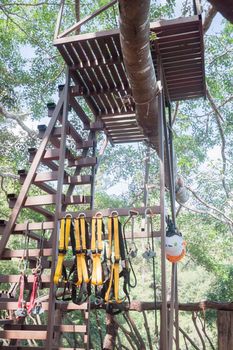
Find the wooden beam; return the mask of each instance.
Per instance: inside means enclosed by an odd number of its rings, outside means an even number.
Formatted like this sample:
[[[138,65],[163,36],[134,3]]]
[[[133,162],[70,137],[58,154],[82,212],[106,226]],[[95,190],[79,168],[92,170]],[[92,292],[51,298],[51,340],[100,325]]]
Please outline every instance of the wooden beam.
[[[119,216],[127,216],[129,215],[129,211],[132,210],[137,211],[140,215],[144,215],[145,213],[146,208],[142,207],[140,207],[134,208],[131,207],[127,208],[109,208],[101,210],[90,210],[78,211],[74,212],[62,213],[61,218],[64,217],[65,214],[71,214],[73,218],[78,217],[79,214],[84,212],[87,218],[91,218],[98,213],[101,212],[103,217],[107,217],[111,215],[112,212],[117,212]],[[160,214],[160,207],[158,206],[151,206],[146,209],[150,209],[152,214]]]
[[[10,235],[12,231],[19,214],[27,195],[29,188],[32,183],[37,169],[43,156],[46,147],[52,130],[55,125],[59,113],[64,101],[64,95],[63,92],[54,111],[52,119],[51,119],[42,141],[38,149],[37,154],[32,163],[30,168],[26,179],[22,187],[19,195],[16,202],[10,218],[7,224],[1,239],[0,244],[0,257],[8,241]]]
[[[102,7],[95,11],[90,15],[86,16],[85,18],[81,20],[77,23],[72,26],[59,35],[58,34],[58,38],[62,38],[66,36],[74,31],[75,31],[81,27],[82,25],[86,23],[90,20],[94,18],[101,13],[106,10],[110,7],[111,7],[118,1],[116,0],[112,0],[111,2],[106,5],[102,6]]]
[[[24,257],[25,251],[24,249],[19,249],[15,250],[5,249],[2,253],[2,259],[21,258],[22,258],[23,255]],[[28,257],[40,257],[40,255],[43,256],[47,257],[52,255],[52,248],[44,248],[41,253],[40,249],[38,249],[30,248],[28,251]]]

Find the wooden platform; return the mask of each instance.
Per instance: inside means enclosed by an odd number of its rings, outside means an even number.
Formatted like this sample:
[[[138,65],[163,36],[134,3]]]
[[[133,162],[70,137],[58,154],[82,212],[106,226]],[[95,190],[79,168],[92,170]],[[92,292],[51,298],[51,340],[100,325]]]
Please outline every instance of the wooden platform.
[[[140,141],[146,138],[142,131],[138,127],[135,116],[135,107],[131,92],[122,57],[119,34],[119,29],[99,32],[57,38],[54,42],[72,72],[71,75],[75,85],[72,89],[72,96],[83,96],[95,116],[103,122],[105,131],[114,143],[119,143]],[[158,58],[161,58],[164,76],[166,98],[168,102],[196,98],[205,96],[204,52],[203,47],[202,21],[199,15],[186,18],[180,18],[173,20],[162,20],[151,24],[151,53],[156,71]]]

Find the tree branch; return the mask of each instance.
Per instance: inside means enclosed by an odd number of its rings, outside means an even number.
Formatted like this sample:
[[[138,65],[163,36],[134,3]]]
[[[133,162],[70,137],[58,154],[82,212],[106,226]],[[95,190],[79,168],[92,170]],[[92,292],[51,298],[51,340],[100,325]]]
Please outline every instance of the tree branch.
[[[26,116],[28,114],[22,114],[16,115],[15,113],[9,112],[0,104],[0,114],[6,118],[6,119],[10,119],[16,121],[19,126],[28,134],[30,138],[35,139],[36,136],[37,138],[37,133],[29,128],[27,126],[22,120],[21,118]]]
[[[224,121],[212,97],[208,88],[207,87],[206,93],[207,97],[214,112],[215,117],[216,121],[218,127],[222,145],[221,146],[222,164],[223,162],[222,169],[222,184],[227,197],[228,199],[229,195],[228,190],[226,186],[225,176],[226,168],[226,164],[227,162],[225,153],[226,143],[224,132],[221,122],[223,122]]]
[[[226,224],[226,221],[220,218],[212,213],[207,211],[201,210],[194,208],[187,207],[186,205],[183,205],[181,206],[188,210],[195,213],[199,214],[208,215],[221,222],[225,224]],[[231,224],[230,224],[231,226],[233,225]]]
[[[224,212],[223,212],[217,208],[209,204],[197,195],[197,194],[191,187],[187,186],[186,187],[193,195],[199,202],[208,208],[216,212],[224,217],[227,221],[233,225],[233,220],[232,220],[227,216],[226,216]]]
[[[192,313],[192,320],[198,335],[201,341],[203,350],[207,350],[206,349],[205,343],[199,328],[197,322],[197,313],[193,312]]]

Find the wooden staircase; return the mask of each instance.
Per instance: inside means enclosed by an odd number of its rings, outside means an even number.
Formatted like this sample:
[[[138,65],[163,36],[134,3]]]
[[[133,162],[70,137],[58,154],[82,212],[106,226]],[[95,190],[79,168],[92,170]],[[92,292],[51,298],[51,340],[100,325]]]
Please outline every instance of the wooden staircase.
[[[89,301],[77,306],[72,302],[56,300],[53,279],[57,253],[58,231],[59,221],[64,213],[69,210],[78,212],[87,209],[93,209],[93,198],[95,174],[95,168],[97,163],[96,152],[96,130],[95,123],[91,123],[87,115],[74,97],[70,97],[69,76],[65,86],[60,87],[60,96],[57,104],[48,104],[48,115],[50,119],[48,126],[39,125],[38,130],[41,143],[39,147],[29,149],[29,163],[31,163],[29,170],[21,169],[18,172],[21,189],[18,195],[13,193],[8,195],[9,206],[13,210],[8,222],[0,219],[0,256],[2,261],[7,260],[15,267],[27,261],[26,280],[24,291],[24,300],[28,301],[32,292],[34,276],[33,271],[40,259],[42,271],[40,285],[40,293],[37,299],[43,311],[42,315],[29,316],[17,318],[15,312],[18,307],[19,284],[21,272],[19,267],[18,273],[8,274],[1,270],[0,279],[0,286],[15,286],[13,296],[6,293],[0,294],[0,349],[25,350],[33,348],[38,350],[47,349],[89,349]],[[79,113],[79,118],[87,137],[85,138],[79,134],[68,118],[70,108]],[[35,222],[28,222],[18,223],[16,219],[23,217],[25,210],[29,210],[36,219]],[[19,241],[24,242],[27,238],[28,250],[22,242],[20,249],[16,249],[12,246],[10,237],[18,236]],[[65,316],[72,310],[77,313],[77,319],[83,319],[82,324],[72,322]],[[77,334],[80,340],[76,343]],[[68,146],[72,144],[72,149]]]

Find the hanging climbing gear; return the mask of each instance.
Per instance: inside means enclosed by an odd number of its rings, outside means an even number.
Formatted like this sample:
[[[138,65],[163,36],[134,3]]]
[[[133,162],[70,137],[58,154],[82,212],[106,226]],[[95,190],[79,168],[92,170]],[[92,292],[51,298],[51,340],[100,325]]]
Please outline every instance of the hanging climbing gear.
[[[175,263],[181,260],[185,255],[186,251],[185,246],[186,248],[186,243],[183,238],[182,235],[175,226],[171,219],[170,219],[168,215],[167,222],[167,226],[165,244],[166,257],[170,262]]]
[[[25,284],[27,280],[26,272],[28,267],[28,252],[29,238],[28,234],[29,230],[28,228],[29,226],[29,222],[28,220],[26,227],[26,229],[24,233],[25,238],[24,241],[24,248],[22,257],[19,264],[20,277],[19,280],[19,295],[18,300],[17,309],[15,313],[17,319],[23,318],[27,316],[27,304],[25,300],[24,299],[24,294]]]
[[[135,243],[134,238],[135,222],[135,218],[140,214],[137,211],[131,210],[129,211],[129,215],[131,219],[131,241],[128,249],[129,251],[128,255],[130,259],[131,258],[135,258],[137,255],[138,249]]]
[[[102,237],[104,233],[104,231],[103,218],[102,213],[98,212],[92,219],[91,226],[91,242],[92,264],[92,269],[91,284],[96,285],[94,286],[99,286],[103,284],[102,268],[101,261],[101,256],[103,249],[103,241]]]
[[[64,259],[68,249],[68,247],[70,236],[71,231],[73,228],[72,221],[72,217],[68,214],[65,218],[61,219],[59,237],[59,238],[58,259],[54,277],[54,284],[56,284],[57,285],[62,279],[66,284],[67,280],[67,275],[66,270],[64,266]]]
[[[145,252],[141,255],[147,260],[153,258],[157,255],[156,254],[151,248],[150,241],[150,235],[152,238],[153,234],[152,219],[152,217],[153,215],[150,209],[148,207],[145,211],[146,226],[147,230],[147,241],[146,248]]]
[[[27,311],[26,302],[24,299],[24,291],[26,279],[24,272],[22,272],[20,276],[19,283],[19,295],[18,300],[17,309],[15,312],[16,319],[18,319],[23,318],[27,316]]]
[[[115,301],[116,303],[120,303],[124,301],[126,297],[129,298],[127,287],[128,281],[128,272],[126,266],[126,261],[124,244],[121,227],[121,224],[119,220],[118,213],[114,210],[108,218],[108,232],[109,248],[107,254],[107,259],[109,260],[111,268],[110,271],[110,277],[108,282],[108,286],[107,290],[105,294],[105,302],[110,302]],[[123,290],[125,294],[125,297],[120,299],[119,296],[119,285],[121,276],[125,277],[124,278],[124,283]],[[120,273],[120,261],[121,263],[122,270]]]
[[[71,300],[76,304],[80,304],[86,301],[88,297],[91,293],[90,283],[90,276],[89,267],[90,255],[88,250],[89,248],[89,242],[88,225],[86,219],[85,213],[80,213],[74,224],[74,233],[71,233],[71,242],[73,253],[74,259],[74,263],[69,273],[67,286],[71,287]],[[73,276],[71,283],[69,281],[72,274]],[[63,300],[70,300],[68,299],[63,296]]]
[[[135,288],[137,284],[137,280],[135,272],[132,264],[131,259],[132,258],[136,257],[138,249],[137,249],[136,245],[134,242],[134,218],[140,214],[136,211],[132,210],[130,210],[128,219],[124,222],[123,229],[123,235],[125,246],[125,248],[127,256],[126,261],[126,268],[128,272],[128,284],[129,288]],[[126,236],[125,232],[126,226],[130,220],[132,220],[131,227],[131,244],[133,238],[133,245],[130,246],[130,248],[129,248],[127,243]],[[132,284],[131,279],[131,272],[132,272],[134,280],[134,281]]]
[[[42,269],[43,269],[41,260],[43,251],[44,241],[45,230],[43,228],[44,222],[42,222],[42,232],[39,243],[39,255],[37,259],[36,266],[32,271],[34,278],[33,282],[33,286],[30,298],[29,305],[27,308],[29,314],[38,315],[42,314],[44,311],[42,308],[42,303],[40,302],[36,302],[36,299],[39,298],[39,292],[41,285],[41,279]]]
[[[89,279],[87,264],[86,258],[87,252],[87,243],[88,227],[85,219],[85,215],[83,214],[79,214],[78,218],[76,218],[74,222],[75,242],[76,265],[77,271],[77,277],[76,286],[80,286],[83,282],[88,283],[90,278]]]

